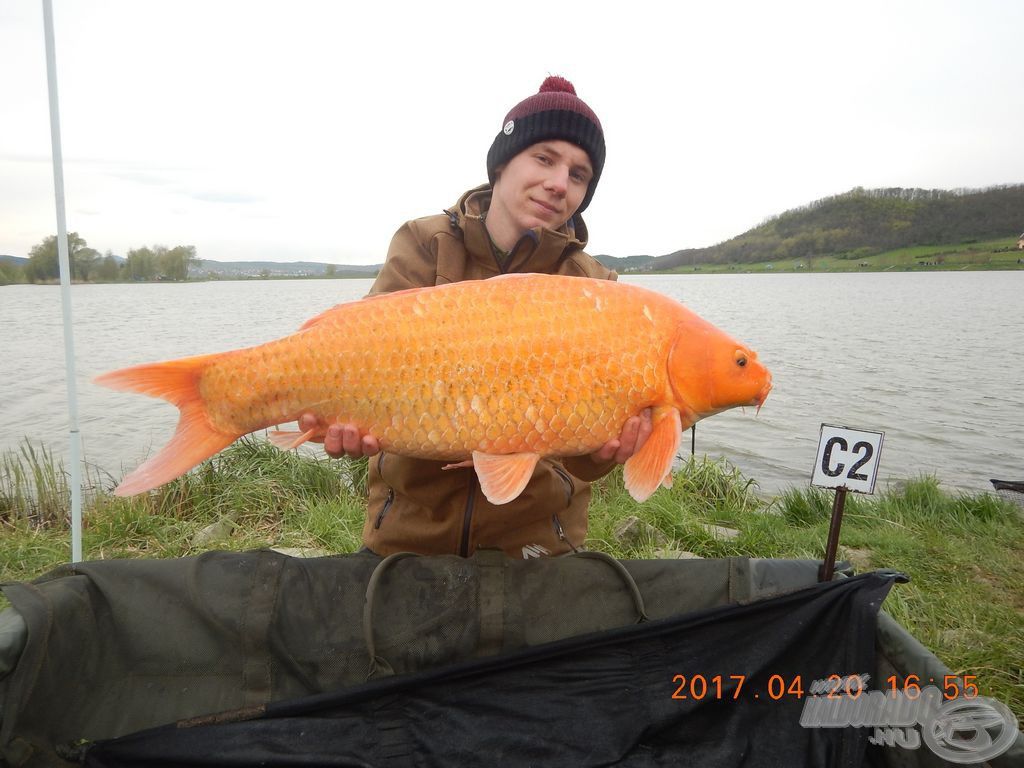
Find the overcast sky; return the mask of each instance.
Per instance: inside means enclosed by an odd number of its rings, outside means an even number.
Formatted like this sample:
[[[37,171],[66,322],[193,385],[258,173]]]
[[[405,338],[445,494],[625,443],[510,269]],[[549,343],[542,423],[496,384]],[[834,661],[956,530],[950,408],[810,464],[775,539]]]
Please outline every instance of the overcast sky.
[[[143,245],[196,245],[199,258],[368,264],[382,261],[392,233],[407,219],[438,212],[485,178],[485,154],[507,111],[552,73],[567,76],[604,124],[608,152],[604,175],[588,212],[591,253],[656,255],[726,240],[785,210],[856,187],[962,188],[1024,182],[1024,5],[1015,0],[808,2],[596,2],[441,3],[172,0],[53,0],[68,224],[98,250],[120,254]],[[32,246],[56,231],[41,0],[0,0],[0,252],[25,257]]]

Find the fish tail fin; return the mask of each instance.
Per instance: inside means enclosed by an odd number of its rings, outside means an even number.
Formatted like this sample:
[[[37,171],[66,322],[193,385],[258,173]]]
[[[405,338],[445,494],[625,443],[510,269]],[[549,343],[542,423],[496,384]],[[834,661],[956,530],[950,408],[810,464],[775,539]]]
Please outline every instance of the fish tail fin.
[[[229,445],[241,435],[220,432],[210,425],[205,404],[200,395],[198,386],[202,373],[218,355],[214,354],[135,366],[100,375],[93,381],[116,390],[130,391],[165,399],[179,408],[180,416],[176,431],[169,443],[155,456],[148,460],[124,478],[113,493],[118,496],[130,496],[155,488],[179,476]]]
[[[222,356],[218,354],[210,354],[183,358],[161,362],[142,364],[105,373],[95,377],[94,382],[115,390],[135,392],[166,400],[180,408],[185,404],[198,398],[198,383],[202,373],[213,361]]]

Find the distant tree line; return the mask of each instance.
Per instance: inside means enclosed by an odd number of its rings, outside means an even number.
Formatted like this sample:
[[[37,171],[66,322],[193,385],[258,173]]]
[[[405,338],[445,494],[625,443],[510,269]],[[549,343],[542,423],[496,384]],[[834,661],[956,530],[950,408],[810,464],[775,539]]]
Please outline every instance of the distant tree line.
[[[1006,185],[979,189],[936,190],[893,188],[866,190],[858,187],[846,193],[819,200],[768,219],[759,226],[730,240],[708,248],[682,250],[653,260],[651,266],[657,269],[667,269],[696,262],[711,263],[749,263],[823,256],[856,259],[894,249],[917,245],[938,245],[1015,236],[1024,229],[1024,185]]]
[[[22,267],[16,264],[7,263],[0,260],[0,285],[6,285],[26,282]]]
[[[162,245],[146,246],[129,250],[126,257],[120,259],[108,251],[102,255],[88,246],[86,240],[76,232],[68,233],[68,254],[72,280],[83,282],[174,281],[187,280],[189,268],[197,262],[196,247],[181,245],[171,248]],[[42,283],[59,280],[59,255],[56,234],[46,238],[30,250],[28,260],[23,264],[0,262],[0,284],[23,282]]]

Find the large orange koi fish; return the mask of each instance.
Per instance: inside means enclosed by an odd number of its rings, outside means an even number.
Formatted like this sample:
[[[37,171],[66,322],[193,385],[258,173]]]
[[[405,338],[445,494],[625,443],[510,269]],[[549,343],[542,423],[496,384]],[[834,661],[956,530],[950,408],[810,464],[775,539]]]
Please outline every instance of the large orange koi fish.
[[[652,406],[654,430],[642,448],[624,464],[625,486],[636,500],[645,501],[662,483],[667,484],[683,430],[702,418],[735,406],[762,405],[771,387],[771,377],[755,353],[669,297],[634,285],[577,277],[519,274],[386,294],[340,305],[308,321],[298,333],[259,346],[126,368],[98,376],[98,384],[167,399],[181,410],[175,436],[159,453],[125,477],[114,493],[123,496],[144,492],[176,478],[249,432],[295,420],[306,411],[318,415],[321,424],[352,423],[378,438],[382,450],[445,462],[472,462],[486,498],[498,505],[515,499],[527,483],[540,456],[587,455],[619,435],[625,420]],[[273,432],[270,439],[280,447],[291,448],[324,434],[320,432]]]

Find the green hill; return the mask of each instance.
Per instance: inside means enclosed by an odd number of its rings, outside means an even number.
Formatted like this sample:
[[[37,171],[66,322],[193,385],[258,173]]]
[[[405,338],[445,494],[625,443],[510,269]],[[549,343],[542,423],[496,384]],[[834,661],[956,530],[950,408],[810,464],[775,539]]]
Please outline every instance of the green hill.
[[[886,252],[918,246],[960,245],[967,243],[1015,238],[1024,228],[1024,185],[1006,185],[983,189],[933,190],[895,188],[866,190],[859,188],[785,212],[738,236],[712,247],[681,250],[640,263],[632,256],[629,264],[611,264],[618,269],[668,270],[697,264],[747,264],[828,257],[832,259],[858,260]]]

